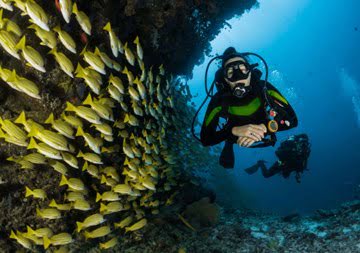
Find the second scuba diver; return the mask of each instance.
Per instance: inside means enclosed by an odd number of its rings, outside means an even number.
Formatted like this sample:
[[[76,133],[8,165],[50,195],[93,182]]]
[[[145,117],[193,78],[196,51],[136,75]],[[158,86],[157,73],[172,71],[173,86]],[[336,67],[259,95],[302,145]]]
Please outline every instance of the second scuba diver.
[[[238,53],[233,47],[228,47],[221,57],[222,61],[222,65],[215,75],[215,83],[218,91],[212,96],[205,115],[201,130],[200,137],[201,142],[205,146],[215,145],[221,142],[226,141],[220,156],[219,163],[225,168],[233,168],[235,159],[232,145],[236,143],[244,147],[264,147],[274,145],[276,141],[275,132],[287,130],[298,126],[298,121],[295,112],[289,103],[279,91],[272,85],[266,81],[260,80],[261,74],[260,70],[254,68],[258,65],[251,65],[247,58],[247,54]],[[218,124],[221,118],[227,122],[222,125]],[[261,144],[256,144],[256,142],[264,142]],[[265,138],[270,136],[270,140]]]

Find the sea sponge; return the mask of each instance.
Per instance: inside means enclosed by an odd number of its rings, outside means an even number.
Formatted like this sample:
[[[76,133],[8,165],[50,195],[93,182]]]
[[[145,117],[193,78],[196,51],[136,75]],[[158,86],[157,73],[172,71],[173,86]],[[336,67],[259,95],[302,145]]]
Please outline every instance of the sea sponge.
[[[184,210],[183,214],[185,218],[194,228],[199,229],[205,227],[209,227],[214,225],[218,222],[220,214],[220,210],[219,206],[215,203],[211,203],[209,197],[204,197],[198,201],[194,202],[186,207],[185,212]]]

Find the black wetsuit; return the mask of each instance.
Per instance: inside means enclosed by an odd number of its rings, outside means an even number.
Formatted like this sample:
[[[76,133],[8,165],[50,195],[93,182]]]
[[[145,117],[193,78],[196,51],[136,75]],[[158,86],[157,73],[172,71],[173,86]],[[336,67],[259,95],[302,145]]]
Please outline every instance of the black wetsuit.
[[[266,114],[264,104],[263,89],[265,82],[256,75],[252,75],[251,80],[252,89],[245,97],[241,98],[234,96],[229,90],[219,91],[212,97],[207,109],[200,135],[202,144],[205,146],[214,145],[226,140],[220,160],[220,164],[226,168],[234,168],[233,144],[237,141],[238,137],[233,135],[231,129],[235,126],[240,126],[250,124],[263,124],[267,126],[269,120]],[[287,130],[291,128],[296,127],[298,123],[296,115],[292,107],[276,88],[268,82],[267,84],[268,96],[270,102],[277,113],[274,119],[277,121],[279,126],[278,131]],[[218,126],[220,118],[224,118],[227,123],[223,126]],[[269,131],[265,134],[269,134]]]
[[[307,134],[298,134],[300,135],[290,136],[288,140],[283,141],[275,153],[278,159],[268,170],[263,160],[256,162],[258,163],[244,170],[249,174],[252,174],[256,172],[260,166],[262,174],[265,178],[271,177],[277,174],[281,174],[284,178],[288,178],[292,172],[296,172],[296,179],[299,184],[300,182],[300,176],[303,171],[307,168],[307,161],[311,152],[309,140]]]

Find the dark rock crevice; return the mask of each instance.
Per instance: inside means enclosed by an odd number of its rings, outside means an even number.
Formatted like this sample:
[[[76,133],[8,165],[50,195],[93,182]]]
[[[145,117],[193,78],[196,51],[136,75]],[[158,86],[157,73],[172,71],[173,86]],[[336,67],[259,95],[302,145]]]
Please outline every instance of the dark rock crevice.
[[[142,41],[144,50],[148,55],[144,58],[148,59],[147,66],[164,64],[168,71],[176,75],[184,75],[189,77],[194,66],[203,61],[204,51],[207,55],[210,51],[210,41],[214,39],[224,25],[226,25],[226,21],[235,15],[240,15],[257,4],[256,0],[232,1],[217,1],[211,0],[207,1],[197,0],[192,1],[186,0],[166,0],[138,1],[98,0],[89,5],[87,1],[80,1],[84,7],[88,9],[87,13],[94,13],[92,19],[97,20],[108,19],[117,29],[119,36],[122,41],[128,40],[129,41],[139,35]]]

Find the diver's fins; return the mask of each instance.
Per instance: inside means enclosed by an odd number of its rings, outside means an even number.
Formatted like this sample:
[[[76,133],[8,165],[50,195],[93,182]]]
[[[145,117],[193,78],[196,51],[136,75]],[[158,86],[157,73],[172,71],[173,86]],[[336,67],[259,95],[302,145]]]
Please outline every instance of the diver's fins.
[[[255,173],[257,172],[259,168],[259,164],[257,162],[256,164],[250,167],[245,169],[245,172],[250,175]]]
[[[234,168],[235,158],[233,148],[233,143],[229,141],[225,141],[225,144],[221,153],[219,160],[219,164],[225,168],[228,169]]]

